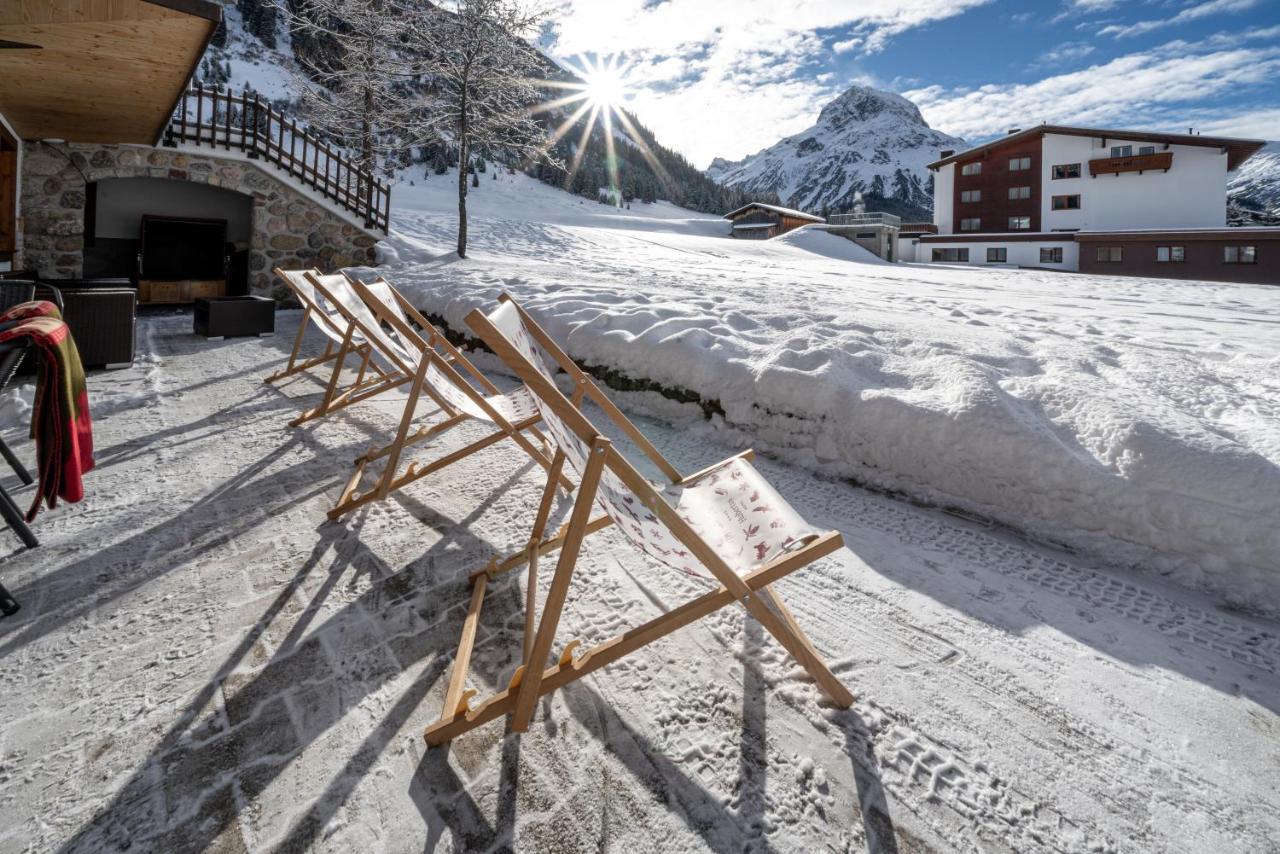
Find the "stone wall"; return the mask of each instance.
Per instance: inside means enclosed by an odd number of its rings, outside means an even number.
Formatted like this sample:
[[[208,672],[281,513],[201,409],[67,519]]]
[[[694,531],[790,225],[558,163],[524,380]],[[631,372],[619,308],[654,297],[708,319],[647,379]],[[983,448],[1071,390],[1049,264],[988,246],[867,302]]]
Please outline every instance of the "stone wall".
[[[237,191],[253,198],[252,231],[249,260],[251,292],[283,299],[288,293],[271,275],[272,267],[318,267],[327,273],[342,267],[374,264],[375,235],[356,226],[295,189],[253,161],[219,157],[202,151],[123,145],[60,144],[28,143],[24,148],[21,194],[24,225],[19,264],[49,278],[76,278],[83,273],[85,183],[108,178],[151,177],[196,182]]]

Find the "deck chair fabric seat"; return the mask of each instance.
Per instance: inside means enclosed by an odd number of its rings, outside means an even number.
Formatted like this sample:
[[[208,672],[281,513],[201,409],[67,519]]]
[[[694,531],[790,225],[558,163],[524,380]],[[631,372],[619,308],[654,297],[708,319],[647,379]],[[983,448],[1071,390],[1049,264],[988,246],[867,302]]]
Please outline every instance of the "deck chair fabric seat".
[[[372,448],[355,461],[353,471],[329,516],[333,520],[365,504],[388,497],[390,493],[508,437],[544,470],[550,470],[550,459],[543,446],[544,438],[535,425],[541,419],[532,397],[523,385],[506,394],[496,387],[383,277],[369,283],[344,274],[324,276],[308,273],[308,281],[368,343],[375,358],[394,374],[412,382],[395,437],[388,445]],[[476,420],[494,425],[498,429],[469,445],[421,465],[412,461],[400,472],[400,459],[411,445],[434,438],[466,420]],[[412,431],[420,398],[424,394],[437,405],[444,419]],[[377,460],[385,460],[382,472],[373,489],[360,489],[366,467]],[[572,484],[563,476],[557,481],[568,489]],[[536,445],[523,434],[527,431],[537,439]]]
[[[768,563],[790,549],[803,545],[821,532],[807,523],[745,458],[734,457],[691,482],[662,486],[662,492],[681,516],[736,572],[745,572]],[[704,576],[689,552],[667,526],[660,521],[612,471],[602,471],[596,497],[599,506],[637,547],[668,566],[696,576]],[[488,318],[546,378],[553,381],[553,373],[520,318],[514,302],[504,302]],[[547,430],[579,476],[585,470],[590,448],[541,401],[538,408]]]
[[[526,550],[474,574],[472,595],[439,720],[424,733],[429,746],[440,744],[507,713],[516,732],[527,730],[539,698],[734,602],[742,604],[805,669],[831,701],[847,708],[854,698],[823,661],[771,584],[841,547],[841,535],[811,527],[750,463],[748,451],[689,476],[682,476],[516,302],[504,294],[501,306],[488,315],[473,310],[466,322],[530,389],[555,451],[548,482]],[[669,569],[713,577],[719,587],[582,652],[573,640],[547,665],[584,538],[613,525],[638,549]],[[473,708],[469,701],[476,692],[465,685],[488,579],[524,563],[528,563],[524,647],[521,661],[507,686]],[[581,406],[588,395],[672,481],[660,489],[639,472],[588,419]],[[554,480],[566,464],[580,479],[568,521],[555,535],[544,536],[553,500]],[[536,615],[539,555],[560,551],[541,615]],[[548,351],[557,365],[569,374],[575,390],[570,398],[561,391],[539,349]]]
[[[424,351],[418,341],[411,340],[401,329],[411,329],[412,325],[389,283],[383,279],[361,283],[364,289],[376,299],[376,307],[397,318],[399,325],[385,327],[366,301],[357,292],[347,277],[337,274],[333,276],[318,277],[328,292],[332,293],[352,315],[358,318],[362,326],[369,329],[381,349],[375,348],[375,353],[396,354],[399,363],[413,370],[418,370]],[[483,395],[487,408],[458,386],[456,380],[449,378],[434,361],[425,367],[425,381],[454,408],[474,418],[494,423],[490,410],[495,410],[509,423],[523,421],[535,415],[537,410],[531,394],[523,385],[511,392]],[[395,368],[383,354],[383,360]]]

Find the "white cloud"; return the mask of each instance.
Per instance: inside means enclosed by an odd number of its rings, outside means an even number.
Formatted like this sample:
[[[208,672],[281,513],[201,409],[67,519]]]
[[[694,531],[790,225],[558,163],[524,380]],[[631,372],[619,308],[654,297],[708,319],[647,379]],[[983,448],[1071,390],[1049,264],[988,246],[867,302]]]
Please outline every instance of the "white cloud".
[[[1180,128],[1195,123],[1188,120],[1191,110],[1204,119],[1228,123],[1235,110],[1228,108],[1212,111],[1191,107],[1217,95],[1238,95],[1254,87],[1271,86],[1280,72],[1280,46],[1242,47],[1224,50],[1179,40],[1147,51],[1126,55],[1083,70],[1053,76],[1028,84],[991,84],[970,90],[950,90],[935,86],[902,93],[917,102],[929,123],[947,132],[974,139],[996,135],[1011,127],[1025,127],[1042,122],[1120,127]]]
[[[563,58],[582,53],[621,54],[630,65],[634,93],[628,105],[660,139],[703,167],[716,155],[738,159],[806,127],[822,104],[839,90],[833,81],[819,81],[816,71],[837,52],[877,52],[896,34],[992,2],[986,0],[793,0],[789,3],[761,0],[564,0],[556,22],[552,52]],[[832,30],[840,33],[832,44]]]
[[[1060,44],[1043,54],[1040,58],[1041,63],[1052,65],[1059,65],[1081,59],[1095,51],[1094,45],[1083,42],[1067,42]]]
[[[1146,20],[1128,24],[1115,24],[1106,26],[1099,30],[1099,35],[1109,35],[1119,38],[1138,36],[1162,28],[1194,21],[1213,15],[1246,11],[1258,5],[1259,0],[1209,0],[1188,7],[1168,18]]]

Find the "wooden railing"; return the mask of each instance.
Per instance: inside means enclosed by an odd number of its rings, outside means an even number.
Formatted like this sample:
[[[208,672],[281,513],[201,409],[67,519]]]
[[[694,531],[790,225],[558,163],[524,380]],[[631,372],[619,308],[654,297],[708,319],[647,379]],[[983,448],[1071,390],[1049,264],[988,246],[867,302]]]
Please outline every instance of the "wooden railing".
[[[1168,151],[1151,154],[1094,159],[1089,162],[1090,172],[1093,177],[1102,174],[1118,174],[1124,172],[1140,172],[1155,170],[1162,170],[1167,171],[1171,168],[1173,152]]]
[[[244,90],[240,95],[196,82],[180,100],[164,135],[165,145],[188,144],[246,152],[250,158],[272,163],[299,183],[309,187],[357,216],[367,228],[388,231],[391,189],[366,169],[360,167],[341,150],[319,139],[256,95]]]

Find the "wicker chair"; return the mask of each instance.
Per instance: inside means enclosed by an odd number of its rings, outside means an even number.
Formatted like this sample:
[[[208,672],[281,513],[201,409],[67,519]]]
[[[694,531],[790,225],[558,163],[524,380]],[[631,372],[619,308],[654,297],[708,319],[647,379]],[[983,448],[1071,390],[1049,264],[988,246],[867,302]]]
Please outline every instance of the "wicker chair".
[[[105,280],[68,280],[42,281],[39,285],[37,297],[45,290],[59,292],[65,306],[62,313],[76,343],[84,367],[128,367],[134,360],[137,293],[125,278]]]

